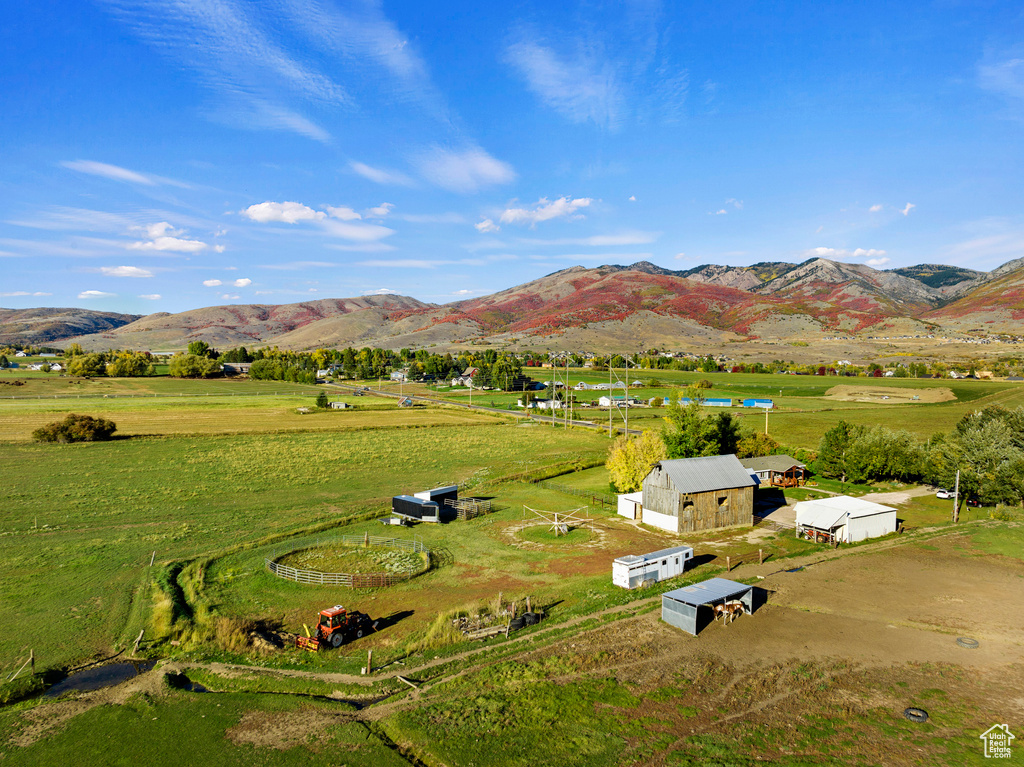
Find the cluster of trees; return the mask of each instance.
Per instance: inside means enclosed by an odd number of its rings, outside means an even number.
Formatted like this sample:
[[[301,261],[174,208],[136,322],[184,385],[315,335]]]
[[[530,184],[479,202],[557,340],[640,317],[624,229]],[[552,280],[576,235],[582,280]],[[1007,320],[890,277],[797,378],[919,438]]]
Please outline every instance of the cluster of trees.
[[[1001,503],[1024,505],[1024,408],[1009,410],[999,406],[990,406],[964,417],[949,434],[936,434],[922,445],[910,433],[881,426],[865,427],[841,421],[822,436],[814,469],[819,474],[851,483],[880,480],[923,481],[952,489],[959,471],[960,500],[975,498],[987,505]]]
[[[171,377],[182,378],[208,378],[221,374],[221,365],[217,360],[206,356],[186,353],[173,355],[170,359],[168,373]]]
[[[304,368],[298,365],[290,365],[283,361],[271,359],[261,359],[253,362],[249,370],[249,377],[256,380],[277,380],[308,384],[316,384],[316,370],[312,368]]]
[[[87,415],[69,414],[65,419],[48,424],[33,431],[32,435],[35,441],[53,443],[69,443],[87,441],[97,441],[110,439],[112,435],[116,430],[116,425],[111,421],[101,418],[95,418]]]
[[[661,431],[647,430],[639,437],[622,436],[614,444],[606,465],[610,472],[612,483],[619,493],[640,490],[644,478],[659,460],[735,454],[742,458],[777,454],[783,447],[768,435],[755,432],[742,435],[738,422],[731,413],[724,411],[709,414],[704,411],[699,394],[695,389],[684,392],[691,402],[682,405],[677,389],[670,394],[664,419],[665,425]]]
[[[77,344],[73,344],[65,351],[66,363],[66,370],[69,375],[88,377],[106,376],[115,377],[135,377],[155,374],[155,360],[149,352],[137,352],[129,350],[113,350],[101,353],[87,353]]]

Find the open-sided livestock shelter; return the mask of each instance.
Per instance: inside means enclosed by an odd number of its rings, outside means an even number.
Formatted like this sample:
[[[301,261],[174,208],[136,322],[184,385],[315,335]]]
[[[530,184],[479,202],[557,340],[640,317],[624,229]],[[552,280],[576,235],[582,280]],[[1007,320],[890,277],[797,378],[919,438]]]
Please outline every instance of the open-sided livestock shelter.
[[[628,589],[633,589],[679,575],[684,572],[686,565],[693,557],[693,548],[688,546],[679,546],[641,555],[628,555],[615,559],[613,563],[613,584]]]
[[[698,633],[700,625],[698,621],[701,606],[711,611],[713,605],[735,600],[742,602],[749,614],[753,611],[753,587],[726,579],[713,578],[706,581],[688,586],[665,593],[662,597],[662,620],[671,625],[694,635]]]

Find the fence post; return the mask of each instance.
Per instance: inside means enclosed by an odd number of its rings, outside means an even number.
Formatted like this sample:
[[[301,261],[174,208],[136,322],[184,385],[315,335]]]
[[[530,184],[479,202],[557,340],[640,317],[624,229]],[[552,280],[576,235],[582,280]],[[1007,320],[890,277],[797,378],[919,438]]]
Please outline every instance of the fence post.
[[[763,554],[763,549],[759,549],[759,564],[763,564],[764,559]]]
[[[729,556],[726,556],[727,572],[731,572],[731,560]]]

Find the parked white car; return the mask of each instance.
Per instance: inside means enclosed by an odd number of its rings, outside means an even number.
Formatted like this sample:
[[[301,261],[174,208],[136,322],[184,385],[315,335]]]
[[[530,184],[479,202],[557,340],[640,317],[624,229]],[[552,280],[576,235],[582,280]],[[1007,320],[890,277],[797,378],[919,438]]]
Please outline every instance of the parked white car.
[[[954,497],[953,493],[945,489],[939,489],[936,493],[936,497],[940,499],[951,499]]]

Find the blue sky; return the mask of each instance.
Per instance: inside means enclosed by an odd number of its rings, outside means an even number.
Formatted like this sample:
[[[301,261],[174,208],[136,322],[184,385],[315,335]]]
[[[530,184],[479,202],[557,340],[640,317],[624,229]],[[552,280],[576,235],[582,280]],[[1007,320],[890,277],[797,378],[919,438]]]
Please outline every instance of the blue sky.
[[[988,270],[1024,254],[1024,8],[1018,3],[672,3],[384,3],[325,0],[55,0],[7,7],[0,40],[0,307],[73,306],[144,314],[231,303],[282,303],[393,292],[439,303],[490,293],[575,264],[651,262],[670,268],[826,257],[889,268],[936,261]]]

